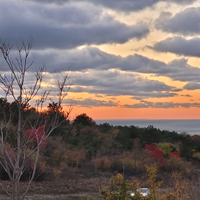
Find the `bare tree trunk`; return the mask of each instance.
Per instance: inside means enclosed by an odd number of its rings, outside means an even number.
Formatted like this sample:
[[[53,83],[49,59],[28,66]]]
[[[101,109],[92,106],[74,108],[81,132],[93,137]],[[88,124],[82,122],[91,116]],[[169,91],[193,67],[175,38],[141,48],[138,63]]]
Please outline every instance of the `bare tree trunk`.
[[[31,124],[32,130],[32,134],[35,134],[35,138],[37,138],[36,147],[28,153],[27,151],[30,147],[31,142],[33,142],[33,138],[25,136],[25,125],[29,124],[28,117],[25,119],[23,119],[22,113],[32,99],[37,95],[42,83],[43,79],[43,75],[44,67],[39,68],[34,74],[35,76],[35,81],[29,89],[25,82],[25,77],[28,70],[32,65],[34,61],[28,62],[28,57],[33,45],[32,39],[25,43],[22,39],[20,45],[18,45],[16,57],[12,58],[10,55],[10,51],[13,51],[12,46],[7,43],[0,40],[0,50],[3,56],[8,68],[10,69],[10,76],[5,75],[3,71],[0,71],[0,87],[4,90],[5,94],[5,99],[7,99],[7,96],[11,97],[17,105],[18,115],[18,122],[15,133],[17,138],[16,144],[12,146],[7,145],[7,139],[10,135],[8,128],[11,121],[12,112],[8,120],[6,110],[2,110],[4,117],[4,122],[0,124],[1,133],[0,142],[0,163],[8,174],[10,180],[12,184],[12,191],[8,192],[4,186],[4,188],[9,197],[13,200],[23,200],[30,187],[35,175],[36,170],[39,156],[39,151],[40,147],[44,141],[48,138],[52,131],[59,126],[62,122],[59,121],[59,109],[64,98],[65,98],[70,87],[66,87],[68,75],[62,75],[62,79],[58,78],[57,80],[58,96],[58,101],[59,102],[55,103],[51,100],[58,108],[55,113],[54,117],[50,119],[52,121],[48,123],[48,118],[45,118],[40,121],[36,120],[35,124]],[[36,151],[36,157],[34,163],[33,171],[30,179],[27,185],[25,192],[21,195],[20,179],[27,166],[28,158],[29,160]],[[49,95],[49,91],[46,90],[36,102],[36,107],[40,108],[40,112],[42,112],[43,104],[47,99]],[[39,139],[37,135],[37,130],[42,124],[44,127],[42,138],[43,139]],[[71,111],[70,109],[66,115],[66,119]],[[18,87],[18,91],[16,90],[16,86]]]
[[[22,107],[21,109],[22,101],[22,90],[20,87],[20,94],[18,108],[18,122],[17,139],[17,153],[16,170],[16,180],[15,184],[16,184],[15,188],[16,190],[16,194],[17,200],[20,200],[20,172],[21,174],[20,169],[20,165],[21,149],[21,133],[20,135],[21,131],[22,117]]]
[[[15,184],[13,184],[12,193],[12,199],[15,200],[15,195],[16,197],[15,192]]]

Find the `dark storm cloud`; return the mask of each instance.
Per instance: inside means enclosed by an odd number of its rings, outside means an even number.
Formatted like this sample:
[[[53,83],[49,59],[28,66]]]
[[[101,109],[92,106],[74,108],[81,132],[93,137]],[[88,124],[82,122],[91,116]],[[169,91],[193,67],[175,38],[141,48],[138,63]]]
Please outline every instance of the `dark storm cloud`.
[[[164,31],[172,33],[178,33],[184,35],[193,35],[197,34],[197,36],[200,32],[200,8],[198,7],[191,7],[193,8],[188,8],[183,11],[179,13],[174,16],[170,16],[170,15],[166,13],[162,13],[158,21],[157,22],[156,26],[158,29],[162,29]]]
[[[92,3],[101,5],[108,8],[120,11],[124,11],[124,12],[128,11],[128,12],[132,11],[136,11],[141,10],[148,7],[152,6],[159,2],[173,2],[179,4],[192,4],[190,3],[197,1],[195,0],[190,0],[190,2],[187,1],[189,0],[162,0],[164,1],[158,0],[122,0],[124,1],[120,0],[86,0]]]
[[[118,96],[125,95],[134,96],[131,98],[137,99],[148,98],[153,97],[151,98],[157,97],[155,98],[170,97],[178,95],[175,91],[179,91],[181,90],[171,86],[166,85],[165,83],[153,80],[149,80],[133,74],[127,73],[122,73],[119,71],[101,71],[95,72],[89,71],[89,73],[76,74],[72,74],[71,78],[72,80],[73,86],[70,91],[73,92],[85,92],[95,94],[103,94],[109,96]]]
[[[178,107],[186,108],[195,107],[199,108],[200,107],[200,103],[181,103],[165,102],[149,102],[145,101],[145,102],[138,103],[131,105],[126,104],[121,107],[128,108],[167,108],[165,109],[170,108],[180,108]]]
[[[66,5],[62,6],[46,6],[42,4],[31,4],[23,5],[16,2],[6,1],[0,1],[0,22],[1,26],[0,33],[0,38],[6,39],[12,42],[18,37],[25,38],[31,35],[34,39],[35,43],[35,48],[40,49],[53,48],[62,49],[73,48],[81,45],[90,44],[105,44],[124,43],[133,38],[139,39],[146,36],[149,32],[148,26],[141,24],[137,24],[133,26],[129,26],[116,20],[111,16],[103,13],[101,9],[91,5],[87,7],[85,6]]]
[[[140,92],[134,94],[134,96],[130,99],[143,100],[141,99],[154,98],[160,98],[167,97],[165,98],[169,97],[172,97],[177,96],[177,93],[169,92],[159,92],[161,91],[155,92],[142,92],[138,91]]]
[[[114,69],[118,69],[122,71],[129,72],[150,73],[156,76],[165,76],[177,81],[198,82],[200,75],[200,69],[196,67],[189,65],[187,59],[177,59],[172,61],[167,64],[163,62],[145,57],[137,54],[125,57],[117,56],[112,54],[106,53],[97,48],[91,47],[87,47],[82,49],[74,49],[56,52],[52,51],[51,52],[45,51],[42,52],[38,51],[34,51],[31,56],[36,58],[34,63],[44,62],[45,66],[45,70],[51,73],[58,72],[62,71],[62,72],[70,70],[71,71],[83,72],[91,69],[102,70]],[[3,67],[6,69],[6,66]]]
[[[71,65],[70,71],[82,71],[90,69],[106,70],[111,69],[119,69],[123,71],[135,72],[144,73],[153,73],[157,76],[165,76],[178,81],[189,81],[198,82],[200,75],[200,69],[192,66],[187,63],[187,59],[181,58],[183,59],[177,59],[172,61],[167,64],[163,62],[145,57],[137,54],[125,57],[118,56],[111,54],[106,53],[97,48],[91,47],[87,47],[80,50],[77,49],[65,51],[61,53],[46,53],[43,58],[40,58],[40,54],[35,53],[35,57],[45,60],[47,67],[48,65],[47,71],[54,72],[54,70],[63,71],[67,71]]]
[[[99,48],[89,47],[85,47],[87,48],[79,49],[74,49],[57,52],[51,51],[52,52],[47,52],[45,51],[41,53],[40,51],[35,51],[33,52],[32,57],[36,57],[38,62],[44,62],[46,66],[45,70],[49,72],[60,71],[68,71],[66,70],[75,71],[82,71],[90,69],[97,69],[101,70],[104,69],[106,70],[110,68],[115,68],[115,66],[119,66],[118,62],[119,63],[120,63],[122,58],[121,56],[116,56],[112,54],[109,54],[98,49]]]
[[[123,90],[116,88],[111,88],[95,87],[91,86],[89,87],[85,87],[77,86],[70,90],[72,92],[77,92],[79,93],[84,92],[92,94],[100,93],[98,94],[104,94],[108,96],[132,96],[132,99],[140,100],[142,99],[155,98],[172,97],[177,96],[177,93],[170,92],[166,94],[165,92],[143,92],[131,90]],[[147,87],[148,89],[148,86]],[[144,91],[144,88],[143,89]]]
[[[100,5],[107,8],[113,9],[119,11],[128,12],[141,10],[148,7],[152,6],[159,2],[173,2],[179,4],[189,4],[196,1],[196,0],[156,0],[65,0],[67,1],[61,0],[32,0],[32,1],[40,3],[42,2],[44,3],[48,3],[61,4],[73,2],[89,2],[95,5]]]
[[[187,97],[191,97],[193,96],[186,94],[188,95],[181,95],[179,96]]]
[[[110,100],[108,101],[101,100],[97,100],[89,98],[87,98],[83,100],[78,100],[70,99],[64,100],[63,104],[65,107],[65,105],[67,106],[72,104],[73,105],[84,107],[92,108],[93,107],[116,107],[118,104]]]
[[[176,37],[168,38],[159,42],[158,42],[154,45],[152,49],[156,51],[168,53],[167,52],[173,53],[178,55],[189,56],[200,57],[200,38],[193,38],[188,40],[182,37],[178,37],[178,36]]]
[[[173,61],[167,64],[167,70],[162,73],[161,71],[162,76],[163,75],[169,77],[174,80],[177,81],[199,81],[200,69],[197,67],[193,67],[187,63],[188,60],[183,58],[181,59],[173,60]]]
[[[77,72],[73,73],[73,71],[70,76],[70,83],[71,87],[70,92],[81,93],[99,94],[109,96],[118,96],[127,95],[132,96],[133,99],[141,99],[154,98],[171,97],[176,96],[179,89],[175,87],[167,85],[162,82],[153,80],[149,80],[136,75],[129,72],[123,72],[122,74],[120,70],[111,71],[109,70],[88,70],[86,73],[82,72],[77,73]],[[57,91],[55,85],[56,80],[54,74],[46,74],[44,78],[44,85],[40,91],[41,93],[46,90],[50,90],[52,98],[57,96]],[[27,89],[33,85],[34,79],[32,73],[27,73],[26,84]],[[101,101],[96,102],[96,106],[100,105],[105,106],[114,106],[112,102],[106,102]],[[82,101],[80,105],[85,105],[91,101]],[[16,86],[16,93],[18,93],[18,89]],[[44,86],[47,84],[47,87]]]
[[[165,76],[177,81],[199,81],[200,73],[200,69],[196,67],[193,67],[187,63],[188,60],[183,58],[174,60],[166,64],[166,63],[157,60],[151,59],[148,58],[140,55],[134,54],[136,55],[125,57],[127,58],[123,58],[123,62],[119,68],[124,71],[128,71],[144,73],[152,73],[156,75],[157,76]]]
[[[189,82],[191,83],[188,83],[182,88],[188,90],[193,90],[200,89],[200,84],[197,82]]]

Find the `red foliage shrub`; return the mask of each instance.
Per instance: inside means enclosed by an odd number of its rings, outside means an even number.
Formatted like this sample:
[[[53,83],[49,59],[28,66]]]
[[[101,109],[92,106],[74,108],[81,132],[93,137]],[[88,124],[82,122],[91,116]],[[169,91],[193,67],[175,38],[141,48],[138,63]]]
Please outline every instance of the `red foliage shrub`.
[[[152,145],[146,145],[145,148],[146,149],[150,151],[151,151],[151,157],[158,161],[161,161],[164,155],[162,151],[157,148],[156,146]]]
[[[154,150],[156,151],[152,151],[151,156],[153,158],[158,161],[162,159],[164,155],[162,151],[158,149]]]
[[[44,129],[44,125],[41,126],[37,129],[33,129],[35,128],[25,131],[26,137],[32,142],[36,142],[34,143],[40,144],[41,142],[41,146],[44,147],[46,146],[47,142],[47,137],[45,140]]]
[[[146,149],[150,151],[156,151],[156,149],[158,149],[156,146],[152,145],[147,145],[146,143],[145,148]]]
[[[170,158],[172,156],[178,158],[180,158],[180,152],[171,152],[170,154]]]
[[[83,128],[79,131],[82,133],[86,132],[85,131],[85,129]]]

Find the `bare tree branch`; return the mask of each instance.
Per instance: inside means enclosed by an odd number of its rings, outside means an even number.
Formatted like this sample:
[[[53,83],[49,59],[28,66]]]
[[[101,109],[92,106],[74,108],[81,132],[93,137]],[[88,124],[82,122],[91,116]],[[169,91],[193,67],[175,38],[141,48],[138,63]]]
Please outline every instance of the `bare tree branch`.
[[[4,188],[9,197],[14,200],[23,200],[30,187],[31,184],[34,179],[38,161],[40,149],[42,145],[53,131],[64,121],[60,119],[60,113],[63,112],[61,107],[63,100],[67,95],[70,88],[68,84],[69,75],[64,74],[60,74],[60,78],[56,78],[57,82],[56,86],[58,91],[57,96],[57,100],[56,102],[50,98],[50,90],[44,90],[39,98],[39,91],[44,88],[41,88],[43,80],[44,69],[44,65],[38,68],[34,73],[34,80],[31,86],[27,85],[26,80],[27,74],[32,72],[28,71],[34,64],[34,60],[29,61],[29,56],[34,43],[32,37],[28,41],[20,40],[15,47],[0,39],[0,51],[9,70],[4,71],[0,69],[0,86],[5,93],[4,99],[12,98],[17,109],[17,118],[18,122],[15,125],[14,131],[9,131],[12,125],[13,115],[11,107],[11,103],[9,109],[0,104],[1,111],[0,114],[4,117],[0,121],[0,163],[7,173],[12,184],[12,191],[9,191]],[[30,159],[36,151],[36,156],[34,162],[32,174],[27,185],[27,187],[23,194],[20,193],[20,178],[29,165]],[[48,100],[56,106],[53,117],[49,117],[45,112],[44,106]],[[14,134],[16,143],[14,144],[9,144],[9,139],[11,136],[11,132]],[[38,117],[31,123],[31,115],[35,112],[37,112]],[[42,135],[37,135],[38,127],[44,126]],[[36,98],[34,109],[28,104]],[[70,108],[68,112],[65,113],[65,121],[68,117],[73,108]],[[26,135],[26,128],[31,127],[30,135]],[[36,145],[34,148],[30,148],[30,146],[36,138]],[[25,111],[30,112],[25,118],[23,115]]]

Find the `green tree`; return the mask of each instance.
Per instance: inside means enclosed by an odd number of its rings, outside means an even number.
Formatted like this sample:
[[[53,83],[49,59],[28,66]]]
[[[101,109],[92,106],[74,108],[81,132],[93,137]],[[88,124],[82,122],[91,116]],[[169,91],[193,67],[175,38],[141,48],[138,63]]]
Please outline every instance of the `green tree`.
[[[178,151],[176,149],[172,144],[168,143],[160,143],[157,145],[158,149],[160,149],[162,151],[165,157],[168,157],[171,152]]]
[[[189,158],[193,157],[192,156],[193,142],[191,138],[191,136],[187,135],[181,140],[180,148],[180,152],[182,157],[186,157],[189,161]]]
[[[90,127],[86,127],[82,129],[81,128],[80,135],[76,137],[80,138],[78,144],[79,148],[83,148],[83,149],[87,150],[87,152],[86,156],[89,160],[96,155],[97,152],[99,148],[100,148],[103,141],[103,138],[100,137],[100,133],[99,133],[98,129]]]
[[[94,125],[96,125],[96,124],[93,119],[86,115],[88,114],[84,113],[79,115],[74,119],[73,124],[73,125],[77,125],[78,124],[82,126],[83,127],[90,126],[90,127]]]
[[[70,122],[68,118],[66,118],[66,113],[64,111],[62,106],[58,105],[58,103],[52,102],[53,103],[49,103],[49,104],[46,111],[45,116],[45,118],[53,119],[53,118],[55,115],[57,113],[59,121],[57,122],[60,123],[60,126],[59,126],[55,129],[52,131],[51,136],[59,136],[59,135],[63,137],[64,137],[65,133],[66,135],[66,130],[68,129],[69,125]]]

